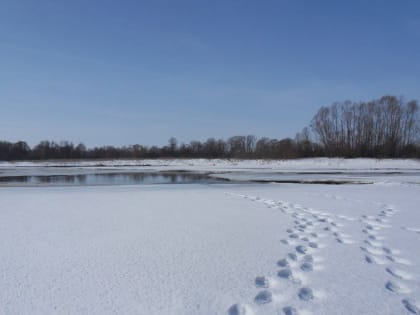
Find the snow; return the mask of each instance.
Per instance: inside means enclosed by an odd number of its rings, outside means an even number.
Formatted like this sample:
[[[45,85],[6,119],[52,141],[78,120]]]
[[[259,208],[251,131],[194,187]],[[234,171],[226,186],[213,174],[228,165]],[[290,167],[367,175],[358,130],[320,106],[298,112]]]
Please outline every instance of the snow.
[[[420,160],[408,159],[382,159],[360,158],[351,159],[335,158],[310,158],[306,159],[280,160],[246,160],[196,159],[155,159],[133,160],[108,160],[70,161],[36,161],[0,162],[0,168],[15,166],[19,167],[60,166],[67,167],[71,166],[78,167],[94,167],[98,168],[105,167],[155,167],[175,169],[202,170],[250,169],[254,168],[259,172],[263,171],[267,169],[288,171],[307,170],[319,171],[324,170],[330,171],[339,170],[345,171],[346,170],[354,171],[361,170],[373,170],[420,169]]]
[[[365,170],[380,173],[371,185],[233,184],[213,184],[53,187],[0,187],[0,314],[304,314],[420,314],[420,201],[419,186],[402,184],[417,178],[418,160],[337,160],[318,159],[291,161],[243,161],[229,162],[200,160],[152,161],[155,169],[188,168],[199,171],[214,170],[244,171],[255,166],[255,175],[263,178],[267,169],[278,171],[310,169],[330,171],[338,168],[350,172]],[[403,170],[389,185],[379,179],[387,170]],[[31,168],[36,163],[22,162],[17,164],[3,163],[2,172],[9,172],[17,166]],[[77,165],[80,169],[87,166],[85,162]],[[121,162],[110,161],[108,167]]]

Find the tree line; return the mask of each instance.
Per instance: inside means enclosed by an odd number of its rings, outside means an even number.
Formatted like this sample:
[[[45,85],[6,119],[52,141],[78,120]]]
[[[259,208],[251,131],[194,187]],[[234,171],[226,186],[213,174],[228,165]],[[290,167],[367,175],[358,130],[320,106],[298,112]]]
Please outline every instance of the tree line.
[[[340,103],[335,103],[329,107],[322,107],[312,120],[311,126],[317,140],[322,146],[327,156],[359,157],[392,157],[411,156],[418,152],[419,130],[419,119],[418,115],[419,107],[417,101],[406,102],[401,98],[393,96],[385,96],[379,99],[366,102],[354,102],[348,101]]]
[[[87,148],[82,143],[75,145],[71,142],[63,141],[58,143],[53,141],[43,141],[32,148],[25,143],[21,141],[14,143],[4,141],[0,141],[0,160],[10,161],[15,160],[35,160],[58,159],[140,159],[171,158],[244,158],[288,159],[306,156],[323,156],[322,149],[314,143],[301,143],[291,139],[284,139],[280,140],[267,138],[262,138],[258,139],[252,135],[246,136],[235,136],[226,140],[210,138],[204,142],[196,141],[192,141],[187,144],[178,144],[175,138],[171,138],[168,144],[160,147],[156,146],[149,147],[141,145],[134,145],[117,147],[113,146],[104,146],[91,148]]]
[[[374,157],[378,158],[399,157],[420,158],[420,137],[419,108],[417,100],[406,102],[401,98],[393,96],[385,96],[379,99],[366,102],[354,102],[348,101],[335,103],[328,107],[321,107],[312,120],[310,126],[297,133],[295,138],[276,139],[264,137],[258,138],[253,135],[231,137],[226,140],[210,138],[203,142],[199,141],[193,141],[179,144],[175,138],[169,139],[168,144],[163,146],[144,146],[139,144],[119,147],[107,146],[88,148],[83,143],[77,144],[66,141],[57,142],[51,141],[43,141],[31,148],[26,142],[20,141],[14,143],[0,140],[0,160],[34,160],[57,159],[124,159],[167,158],[247,158],[270,159],[286,159],[327,156],[332,157]]]

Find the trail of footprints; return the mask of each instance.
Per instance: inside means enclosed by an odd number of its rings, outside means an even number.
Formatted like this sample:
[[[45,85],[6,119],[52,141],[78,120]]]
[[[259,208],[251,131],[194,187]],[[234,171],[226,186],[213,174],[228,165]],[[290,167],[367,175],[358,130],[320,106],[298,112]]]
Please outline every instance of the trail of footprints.
[[[316,295],[311,287],[306,286],[307,275],[317,270],[316,259],[320,260],[316,254],[317,250],[322,247],[319,243],[319,234],[314,231],[318,223],[316,218],[308,219],[308,215],[301,212],[297,212],[291,205],[278,204],[281,210],[295,218],[293,228],[287,228],[288,238],[281,240],[282,243],[291,247],[291,251],[284,257],[280,258],[277,262],[278,271],[277,272],[277,277],[280,281],[284,281],[294,288],[296,296],[301,300],[307,302],[314,300]],[[269,303],[274,299],[270,284],[270,279],[264,276],[258,276],[255,280],[255,284],[257,288],[261,289],[254,298],[255,304],[264,304]],[[286,305],[282,310],[285,315],[294,315],[298,314],[298,310],[290,305]],[[260,200],[271,207],[276,206],[276,204],[268,200]]]
[[[257,276],[255,279],[255,285],[258,291],[254,299],[255,304],[259,305],[266,304],[283,299],[291,289],[295,291],[295,296],[303,303],[310,303],[315,301],[317,297],[317,290],[308,285],[311,274],[322,269],[322,256],[318,253],[324,246],[320,241],[327,236],[331,236],[336,240],[338,244],[351,244],[355,243],[350,235],[340,232],[343,225],[336,220],[356,221],[356,218],[319,211],[296,204],[280,201],[275,201],[263,199],[257,197],[242,195],[236,195],[249,200],[263,203],[269,207],[273,207],[294,218],[294,225],[287,229],[288,237],[281,240],[281,243],[290,247],[290,251],[285,257],[281,257],[276,263],[277,271],[276,278],[272,278],[264,276]],[[248,306],[244,305],[234,304],[228,310],[228,315],[237,315],[250,313]],[[281,309],[284,315],[300,315],[299,309],[292,305],[287,305],[286,301],[282,301],[284,306]],[[284,292],[279,292],[279,287],[285,287]],[[277,285],[281,281],[284,285]]]
[[[415,277],[411,273],[405,270],[408,266],[412,265],[411,261],[403,257],[400,250],[388,247],[383,241],[387,238],[382,234],[382,230],[393,227],[389,223],[392,217],[396,214],[397,210],[392,206],[384,204],[380,204],[380,212],[375,216],[362,215],[361,222],[365,225],[362,231],[366,237],[363,245],[359,248],[365,253],[365,261],[370,264],[375,264],[383,267],[389,278],[384,284],[384,288],[390,292],[396,294],[397,297],[401,299],[402,306],[411,314],[420,314],[420,310],[411,299],[407,297],[411,290],[408,283]]]
[[[310,303],[317,299],[317,291],[307,285],[311,273],[316,272],[322,269],[320,263],[323,257],[317,253],[325,246],[320,241],[323,237],[332,236],[338,244],[354,244],[355,242],[350,235],[340,232],[343,225],[337,221],[358,221],[358,219],[349,216],[320,211],[287,202],[269,200],[247,195],[230,194],[257,202],[261,202],[269,207],[278,209],[284,213],[290,215],[294,218],[294,226],[287,229],[288,237],[280,242],[292,249],[285,257],[281,257],[276,264],[278,269],[276,278],[261,276],[255,277],[255,286],[259,290],[254,299],[257,305],[267,304],[281,299],[277,286],[278,281],[286,282],[287,292],[292,287],[300,301]],[[382,266],[390,278],[384,285],[384,289],[395,294],[401,298],[402,305],[410,314],[420,314],[420,310],[412,300],[405,296],[412,291],[406,283],[414,276],[399,266],[411,266],[411,262],[400,255],[401,251],[386,246],[383,242],[385,236],[381,233],[383,229],[390,228],[389,220],[395,215],[396,211],[392,206],[380,203],[375,203],[382,208],[376,216],[363,215],[359,220],[364,226],[362,230],[366,238],[360,248],[363,253],[366,263]],[[252,314],[251,308],[247,305],[235,304],[228,309],[228,315],[239,315]],[[292,305],[285,305],[281,310],[284,315],[299,315],[300,311]],[[339,200],[351,200],[346,198],[333,197]],[[413,229],[417,234],[420,230]]]

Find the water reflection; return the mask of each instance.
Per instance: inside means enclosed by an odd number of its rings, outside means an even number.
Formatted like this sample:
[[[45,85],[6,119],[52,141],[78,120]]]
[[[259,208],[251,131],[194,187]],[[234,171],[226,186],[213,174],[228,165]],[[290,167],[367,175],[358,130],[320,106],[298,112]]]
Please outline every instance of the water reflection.
[[[36,175],[26,176],[12,176],[0,177],[0,183],[7,185],[19,184],[28,185],[120,185],[143,184],[171,184],[194,183],[209,183],[220,182],[221,180],[212,178],[204,174],[188,173],[174,173],[128,173],[90,174],[68,175],[56,175],[40,176]]]

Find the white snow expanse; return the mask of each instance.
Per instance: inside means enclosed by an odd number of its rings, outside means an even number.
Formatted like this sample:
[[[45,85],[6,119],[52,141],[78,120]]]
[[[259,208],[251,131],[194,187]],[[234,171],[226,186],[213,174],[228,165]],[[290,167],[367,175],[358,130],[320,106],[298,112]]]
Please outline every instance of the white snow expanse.
[[[420,178],[420,162],[412,160],[367,160],[312,159],[292,161],[268,161],[172,160],[45,163],[0,163],[0,176],[46,171],[45,166],[66,166],[69,172],[81,172],[111,168],[127,169],[212,171],[227,177],[270,178],[284,172],[345,172],[346,178],[359,177],[361,172],[372,173],[369,185],[281,184],[198,184],[55,187],[0,187],[0,314],[282,314],[286,315],[389,314],[420,314]]]

